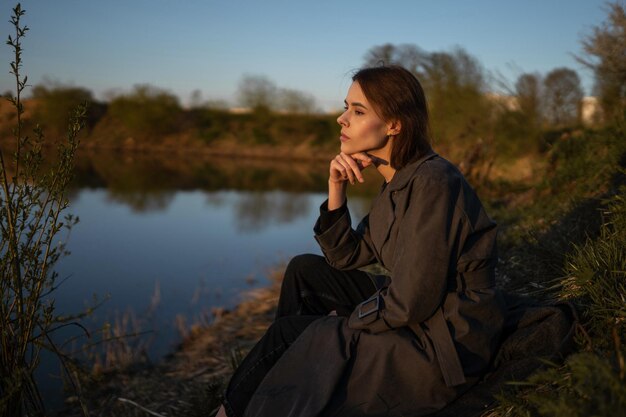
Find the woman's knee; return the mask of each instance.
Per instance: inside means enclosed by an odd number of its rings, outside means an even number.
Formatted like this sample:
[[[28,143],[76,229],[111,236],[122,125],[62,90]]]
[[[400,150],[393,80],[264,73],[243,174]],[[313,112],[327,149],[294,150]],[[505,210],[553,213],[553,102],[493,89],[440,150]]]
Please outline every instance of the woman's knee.
[[[313,254],[303,254],[293,257],[289,262],[285,271],[284,280],[289,282],[294,281],[307,281],[309,277],[319,276],[320,269],[328,266],[324,257]]]

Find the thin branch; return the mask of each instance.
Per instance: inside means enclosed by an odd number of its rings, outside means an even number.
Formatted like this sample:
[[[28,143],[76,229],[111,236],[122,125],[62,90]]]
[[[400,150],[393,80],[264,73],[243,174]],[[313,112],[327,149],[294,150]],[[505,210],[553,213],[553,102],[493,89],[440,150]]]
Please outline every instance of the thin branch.
[[[51,328],[45,330],[46,333],[42,333],[37,335],[38,336],[33,336],[29,342],[34,342],[45,334],[50,333],[52,333],[58,329],[70,326],[76,326],[83,330],[83,331],[89,339],[91,337],[90,333],[86,327],[81,324],[77,322],[70,322],[72,323],[67,323]]]
[[[148,409],[133,401],[122,397],[118,397],[118,401],[130,404],[134,406],[151,415],[158,417],[168,417],[164,414],[161,414]]]
[[[46,338],[50,344],[54,352],[60,360],[64,370],[68,377],[75,393],[76,393],[81,406],[82,411],[85,417],[89,417],[89,413],[86,405],[82,397],[82,393],[78,385],[78,383],[71,374],[65,360],[66,356],[61,353],[52,340],[48,332],[46,332],[44,328],[40,326],[43,334]]]

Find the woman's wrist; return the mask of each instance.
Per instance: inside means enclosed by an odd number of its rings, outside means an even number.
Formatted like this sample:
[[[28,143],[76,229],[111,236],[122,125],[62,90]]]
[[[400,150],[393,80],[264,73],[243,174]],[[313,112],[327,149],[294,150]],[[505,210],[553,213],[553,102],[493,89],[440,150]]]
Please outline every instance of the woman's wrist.
[[[346,195],[347,181],[336,182],[329,179],[328,211],[330,211],[339,208],[344,204],[346,199]]]

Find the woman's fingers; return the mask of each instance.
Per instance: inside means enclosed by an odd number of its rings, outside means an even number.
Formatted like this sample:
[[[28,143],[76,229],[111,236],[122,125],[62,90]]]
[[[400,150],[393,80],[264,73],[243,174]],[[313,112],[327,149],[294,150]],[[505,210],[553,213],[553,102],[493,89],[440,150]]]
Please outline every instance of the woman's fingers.
[[[348,180],[353,185],[357,180],[364,183],[364,179],[361,170],[372,164],[372,160],[370,156],[362,152],[350,155],[346,154],[342,152],[331,161],[330,168],[330,172],[331,180],[336,182]]]
[[[343,162],[342,162],[346,167],[349,174],[351,183],[354,184],[355,180],[358,180],[359,182],[363,182],[363,178],[359,167],[357,163],[351,156],[341,152],[339,155]]]
[[[355,178],[353,170],[349,163],[340,155],[337,155],[331,163],[331,179],[338,181],[343,181],[348,180],[353,185],[355,181]]]
[[[354,169],[356,168],[360,175],[360,171],[353,160],[346,155],[342,153],[337,155],[336,159],[345,169],[345,173],[347,177],[351,184],[354,184],[355,182],[356,173]],[[350,160],[352,163],[351,165]]]
[[[372,159],[367,153],[363,152],[360,152],[350,155],[357,163],[361,170],[373,164],[373,160]]]
[[[349,179],[347,169],[340,161],[341,158],[337,155],[330,163],[330,180],[334,182],[342,182]]]

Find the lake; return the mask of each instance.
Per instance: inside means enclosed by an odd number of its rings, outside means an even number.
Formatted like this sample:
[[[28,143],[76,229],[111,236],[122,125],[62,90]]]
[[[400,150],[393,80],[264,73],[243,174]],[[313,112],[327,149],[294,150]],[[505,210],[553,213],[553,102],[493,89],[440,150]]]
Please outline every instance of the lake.
[[[63,283],[55,293],[57,314],[77,314],[97,300],[107,300],[88,317],[80,322],[94,334],[93,340],[99,339],[98,331],[106,322],[129,333],[142,332],[142,337],[128,339],[129,348],[144,349],[150,360],[156,361],[172,350],[181,339],[179,328],[195,323],[211,321],[211,308],[233,308],[247,290],[268,284],[267,273],[286,264],[292,256],[302,253],[321,253],[314,238],[312,229],[326,195],[328,164],[297,161],[271,161],[218,158],[171,158],[166,155],[149,156],[100,153],[96,155],[82,154],[77,157],[76,179],[70,194],[70,208],[66,211],[81,218],[68,237],[67,247],[71,254],[60,261],[56,268]],[[366,185],[356,185],[349,197],[349,204],[355,223],[365,214],[382,180],[373,170],[366,177]],[[59,374],[59,364],[48,357],[41,371],[42,375]],[[59,342],[80,333],[77,328],[65,329],[55,337]],[[52,384],[43,389],[48,399],[59,387]],[[71,346],[75,349],[88,341],[83,337]],[[101,354],[96,346],[91,352]]]

